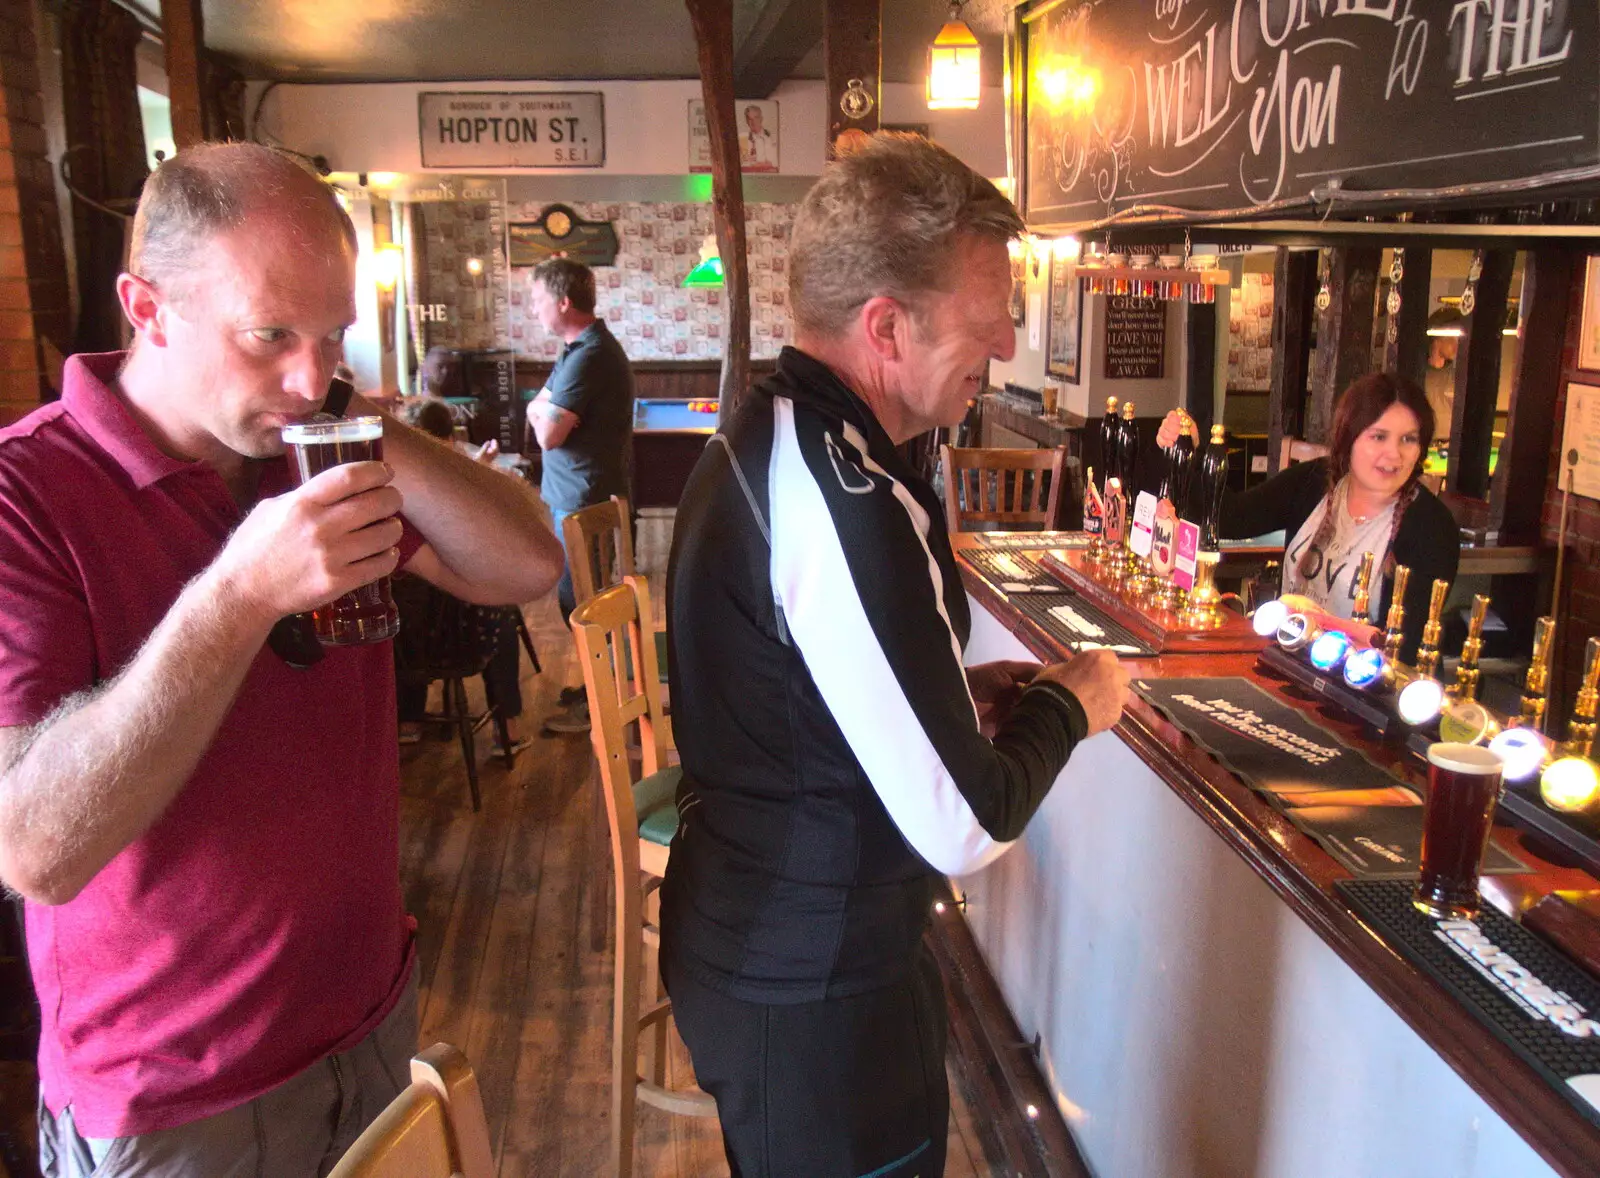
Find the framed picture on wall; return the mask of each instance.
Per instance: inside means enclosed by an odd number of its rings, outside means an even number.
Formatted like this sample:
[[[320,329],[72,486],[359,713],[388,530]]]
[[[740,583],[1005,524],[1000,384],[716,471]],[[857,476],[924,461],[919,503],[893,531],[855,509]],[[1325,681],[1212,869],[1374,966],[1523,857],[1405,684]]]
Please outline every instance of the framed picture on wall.
[[[1079,383],[1080,373],[1082,311],[1081,292],[1075,265],[1070,265],[1065,258],[1052,257],[1050,267],[1047,354],[1047,374],[1074,384]]]
[[[1009,309],[1014,327],[1023,327],[1025,320],[1025,298],[1026,292],[1025,261],[1020,252],[1011,256],[1011,287]]]
[[[1600,372],[1600,255],[1587,257],[1582,313],[1577,353],[1577,363],[1579,368]]]

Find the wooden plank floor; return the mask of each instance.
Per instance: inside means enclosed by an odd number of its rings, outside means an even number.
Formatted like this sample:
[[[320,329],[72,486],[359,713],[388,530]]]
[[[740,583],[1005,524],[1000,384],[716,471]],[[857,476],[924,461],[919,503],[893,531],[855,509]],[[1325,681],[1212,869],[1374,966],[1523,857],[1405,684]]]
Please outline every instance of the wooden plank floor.
[[[509,772],[479,741],[484,809],[472,814],[458,744],[426,741],[402,756],[402,870],[407,906],[419,921],[422,1046],[443,1039],[465,1049],[479,1076],[501,1176],[603,1176],[609,1139],[609,1086],[611,951],[591,949],[592,906],[610,885],[609,847],[597,836],[593,763],[587,737],[538,737],[536,728],[562,685],[577,681],[571,649],[552,601],[531,605],[526,614],[546,672],[537,677],[525,666],[523,732],[534,740]],[[715,1178],[729,1174],[715,1120],[675,1117],[641,1105],[635,1146],[639,1178]],[[969,1110],[952,1075],[948,1178],[999,1175],[986,1159]],[[668,1080],[676,1086],[693,1082],[687,1053],[674,1033]]]

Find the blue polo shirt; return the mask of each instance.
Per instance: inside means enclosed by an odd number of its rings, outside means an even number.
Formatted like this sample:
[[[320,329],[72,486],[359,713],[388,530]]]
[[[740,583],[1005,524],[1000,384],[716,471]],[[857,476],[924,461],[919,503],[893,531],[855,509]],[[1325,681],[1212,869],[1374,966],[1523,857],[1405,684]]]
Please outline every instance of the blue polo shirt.
[[[562,445],[544,453],[541,493],[552,509],[565,512],[607,500],[612,494],[628,495],[631,483],[630,468],[634,391],[632,372],[624,351],[603,321],[598,319],[563,349],[546,385],[552,403],[577,415],[580,421]]]

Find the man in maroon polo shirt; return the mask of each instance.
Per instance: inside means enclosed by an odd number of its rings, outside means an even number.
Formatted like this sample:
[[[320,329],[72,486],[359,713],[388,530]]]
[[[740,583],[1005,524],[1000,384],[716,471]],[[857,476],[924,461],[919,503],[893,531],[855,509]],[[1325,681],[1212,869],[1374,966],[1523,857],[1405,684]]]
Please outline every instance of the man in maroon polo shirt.
[[[346,329],[354,320],[355,233],[329,189],[285,156],[251,144],[228,144],[179,152],[147,181],[119,294],[135,338],[129,353],[72,358],[63,396],[0,434],[0,880],[25,896],[30,963],[42,1006],[40,1141],[49,1175],[295,1175],[324,1173],[405,1081],[417,1036],[410,922],[402,910],[398,874],[398,775],[392,659],[386,644],[330,649],[309,668],[285,661],[280,622],[405,564],[457,596],[485,604],[525,601],[550,589],[562,569],[561,549],[538,521],[533,492],[389,420],[383,461],[340,466],[290,490],[279,432],[322,408]]]

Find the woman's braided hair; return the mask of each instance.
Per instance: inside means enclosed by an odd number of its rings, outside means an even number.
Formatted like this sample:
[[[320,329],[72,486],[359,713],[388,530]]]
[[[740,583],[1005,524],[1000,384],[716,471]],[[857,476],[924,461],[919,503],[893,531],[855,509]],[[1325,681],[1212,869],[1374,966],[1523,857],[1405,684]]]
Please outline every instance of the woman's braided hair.
[[[1310,562],[1313,551],[1325,551],[1336,533],[1342,494],[1339,488],[1349,473],[1353,447],[1357,439],[1393,405],[1402,404],[1416,416],[1420,448],[1417,464],[1400,492],[1396,502],[1382,575],[1391,575],[1395,565],[1394,542],[1406,512],[1419,495],[1423,465],[1434,435],[1435,417],[1424,393],[1414,383],[1387,373],[1373,373],[1360,378],[1347,387],[1337,403],[1332,427],[1327,486],[1328,508],[1302,558],[1301,574],[1308,578],[1313,574]]]

